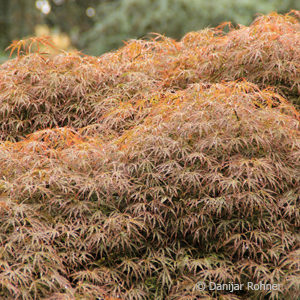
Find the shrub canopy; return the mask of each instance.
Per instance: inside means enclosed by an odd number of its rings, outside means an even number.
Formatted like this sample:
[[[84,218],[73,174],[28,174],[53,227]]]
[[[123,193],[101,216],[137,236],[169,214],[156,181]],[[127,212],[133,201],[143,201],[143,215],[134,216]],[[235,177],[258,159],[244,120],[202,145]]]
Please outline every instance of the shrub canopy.
[[[284,15],[272,14],[260,17],[249,27],[233,28],[226,34],[219,28],[188,33],[180,42],[158,35],[147,41],[134,39],[117,51],[98,57],[83,56],[78,53],[51,56],[31,51],[23,42],[16,42],[11,46],[19,51],[18,57],[0,65],[0,128],[1,132],[0,155],[0,296],[7,299],[95,299],[117,297],[124,299],[214,299],[296,299],[299,294],[300,273],[299,238],[300,153],[299,132],[299,70],[300,66],[299,23],[295,13]],[[244,289],[236,291],[197,289],[197,282],[240,283],[246,286],[248,282],[280,285],[280,290],[258,290]]]

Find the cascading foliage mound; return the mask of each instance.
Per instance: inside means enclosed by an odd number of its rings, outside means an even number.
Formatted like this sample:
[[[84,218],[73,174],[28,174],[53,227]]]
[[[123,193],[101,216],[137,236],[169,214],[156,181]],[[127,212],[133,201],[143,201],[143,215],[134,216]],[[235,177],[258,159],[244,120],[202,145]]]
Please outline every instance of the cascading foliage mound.
[[[0,295],[4,299],[234,299],[297,299],[300,292],[299,201],[300,189],[299,96],[300,40],[298,11],[285,15],[272,14],[258,18],[248,27],[231,28],[225,35],[221,27],[188,33],[180,42],[158,35],[151,40],[133,40],[117,51],[98,57],[90,57],[75,53],[52,56],[29,50],[34,49],[33,42],[50,44],[38,38],[13,43],[11,47],[19,55],[0,66]],[[232,290],[209,288],[218,285],[241,284],[243,288]],[[200,283],[207,285],[203,290]],[[255,284],[261,288],[251,288]]]

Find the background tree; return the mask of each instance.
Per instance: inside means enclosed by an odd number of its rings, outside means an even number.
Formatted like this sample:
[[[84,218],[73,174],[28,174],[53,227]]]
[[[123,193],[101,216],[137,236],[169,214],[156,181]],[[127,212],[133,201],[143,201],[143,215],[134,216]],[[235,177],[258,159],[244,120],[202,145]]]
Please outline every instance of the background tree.
[[[95,0],[10,0],[0,0],[0,45],[2,52],[12,41],[24,38],[35,34],[35,29],[37,25],[45,24],[50,28],[59,32],[63,32],[69,35],[74,46],[78,48],[78,40],[82,32],[87,31],[93,24],[93,20],[86,15],[86,9],[93,4],[95,4]],[[44,6],[48,6],[48,10],[43,10]],[[98,5],[100,1],[96,1]]]
[[[216,26],[225,21],[230,21],[236,24],[248,25],[255,17],[257,13],[267,13],[271,11],[287,12],[291,9],[300,9],[300,2],[295,0],[278,0],[262,1],[242,0],[237,2],[233,0],[219,0],[213,1],[197,0],[115,0],[113,1],[103,1],[97,7],[97,12],[95,16],[95,25],[89,30],[86,33],[81,40],[81,47],[88,47],[88,53],[95,55],[101,54],[112,49],[117,49],[122,45],[124,40],[143,37],[150,32],[157,32],[173,38],[179,39],[186,33],[190,31],[196,31],[208,26]]]
[[[0,0],[0,47],[2,52],[14,40],[34,35],[36,25],[46,24],[50,29],[69,35],[72,45],[86,53],[97,55],[120,47],[124,40],[146,36],[150,32],[157,32],[178,39],[188,32],[199,30],[208,26],[215,26],[225,21],[247,25],[251,22],[257,13],[268,13],[273,10],[284,13],[292,9],[300,10],[300,2],[296,0],[266,0],[260,1],[242,0],[238,2],[231,0],[218,0],[214,1],[192,0],[81,0]]]
[[[10,44],[13,39],[19,39],[25,36],[29,35],[33,33],[35,24],[42,22],[42,17],[38,10],[34,9],[35,5],[35,0],[0,0],[0,41],[2,47],[6,47]]]

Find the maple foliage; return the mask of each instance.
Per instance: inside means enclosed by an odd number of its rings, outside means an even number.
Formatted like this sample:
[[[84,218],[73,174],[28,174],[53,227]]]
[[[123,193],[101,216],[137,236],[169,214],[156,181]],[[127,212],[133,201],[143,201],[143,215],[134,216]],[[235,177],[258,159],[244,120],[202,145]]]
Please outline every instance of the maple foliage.
[[[32,52],[32,48],[36,48],[36,52],[40,52],[40,45],[45,46],[48,48],[56,49],[56,47],[51,40],[52,39],[48,36],[43,36],[39,37],[31,37],[27,39],[21,40],[14,40],[10,46],[5,49],[7,50],[11,50],[10,54],[10,58],[14,52],[17,51],[17,53],[18,59],[22,53],[28,54]]]
[[[217,28],[188,33],[180,42],[155,33],[150,40],[131,40],[118,50],[99,57],[92,57],[76,53],[47,54],[27,49],[34,42],[48,43],[45,39],[14,42],[10,48],[19,55],[0,66],[0,227],[0,297],[6,299],[298,299],[300,278],[299,233],[300,220],[299,201],[300,190],[299,95],[300,45],[298,11],[284,15],[272,14],[258,17],[249,27],[234,28],[229,24],[223,24]],[[256,282],[280,284],[281,290],[201,291],[195,287],[198,281],[222,283],[235,282],[241,283]],[[231,27],[227,34],[221,30],[227,25]]]

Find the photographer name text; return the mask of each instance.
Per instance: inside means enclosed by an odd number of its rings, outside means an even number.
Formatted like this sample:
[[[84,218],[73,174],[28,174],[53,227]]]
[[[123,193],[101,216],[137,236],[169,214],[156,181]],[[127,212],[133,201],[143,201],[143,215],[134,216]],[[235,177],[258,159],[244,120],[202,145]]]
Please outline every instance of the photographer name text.
[[[259,283],[247,282],[247,284],[237,283],[235,283],[231,282],[222,284],[213,282],[206,283],[204,282],[197,282],[196,285],[196,289],[199,290],[220,291],[228,291],[230,292],[246,290],[251,290],[256,291],[263,290],[267,291],[268,290],[275,290],[279,291],[280,289],[280,284],[271,284],[260,282]]]

